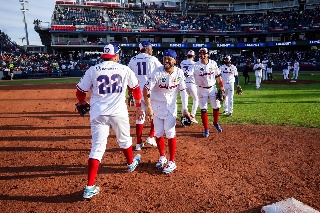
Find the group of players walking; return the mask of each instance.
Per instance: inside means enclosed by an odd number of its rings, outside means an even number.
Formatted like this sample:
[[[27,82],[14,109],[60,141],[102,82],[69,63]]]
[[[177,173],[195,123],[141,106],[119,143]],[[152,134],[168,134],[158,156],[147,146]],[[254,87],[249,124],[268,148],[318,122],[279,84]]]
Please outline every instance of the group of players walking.
[[[264,58],[263,62],[259,59],[257,59],[255,65],[254,63],[253,69],[255,73],[256,83],[256,89],[260,89],[261,85],[261,81],[264,81],[269,80],[267,81],[273,80],[273,75],[272,75],[274,64],[271,60],[272,59],[268,59]],[[300,66],[299,62],[295,59],[293,63],[290,63],[286,60],[284,60],[281,66],[282,66],[283,74],[282,72],[283,78],[284,80],[289,79],[289,74],[291,70],[292,72],[292,78],[290,79],[295,79],[295,81],[298,77]]]
[[[136,140],[135,151],[141,150],[144,146],[142,135],[145,122],[150,121],[150,129],[146,143],[157,148],[160,155],[155,167],[167,174],[173,172],[177,167],[175,159],[177,142],[176,135],[176,122],[178,115],[177,102],[178,92],[180,92],[181,102],[181,115],[187,117],[194,123],[198,123],[196,116],[198,107],[200,107],[200,116],[204,130],[202,136],[209,137],[210,131],[208,108],[210,102],[213,118],[213,126],[219,132],[223,132],[219,122],[221,102],[215,97],[219,88],[225,91],[226,99],[223,103],[224,113],[233,116],[233,99],[235,88],[234,83],[239,86],[238,72],[237,67],[232,64],[230,55],[224,58],[224,64],[219,67],[215,61],[210,59],[208,48],[201,48],[198,53],[199,60],[195,61],[196,53],[192,50],[188,51],[187,58],[180,63],[180,68],[176,66],[177,53],[172,49],[164,50],[162,64],[156,57],[152,56],[153,51],[151,42],[144,41],[139,44],[140,52],[130,60],[128,67],[119,63],[120,53],[120,48],[110,43],[104,47],[104,52],[101,56],[102,62],[88,69],[77,85],[76,96],[79,104],[84,104],[87,92],[91,91],[90,104],[90,123],[92,135],[92,145],[88,161],[88,181],[84,191],[83,198],[89,199],[98,194],[100,189],[95,183],[97,172],[106,148],[110,127],[114,130],[118,143],[126,158],[128,171],[134,171],[141,160],[140,153],[133,157],[132,142],[127,105],[125,103],[127,86],[131,91],[134,98],[136,113]],[[254,70],[264,69],[259,60],[254,66]],[[167,138],[169,150],[168,159],[165,151],[165,137]],[[188,96],[192,97],[192,106],[190,113],[188,109]]]

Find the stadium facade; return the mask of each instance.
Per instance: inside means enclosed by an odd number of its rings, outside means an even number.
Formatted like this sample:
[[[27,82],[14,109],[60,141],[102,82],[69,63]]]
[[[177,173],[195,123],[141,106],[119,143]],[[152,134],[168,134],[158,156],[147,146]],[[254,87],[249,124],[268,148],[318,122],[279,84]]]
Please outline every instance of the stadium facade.
[[[295,50],[306,51],[320,47],[320,12],[318,0],[224,0],[209,1],[195,0],[173,1],[155,1],[149,2],[130,0],[123,1],[119,0],[57,0],[49,25],[44,25],[40,20],[36,22],[34,28],[39,34],[45,48],[49,53],[78,52],[82,54],[101,51],[106,43],[118,43],[123,49],[125,54],[131,55],[136,53],[139,42],[145,40],[152,41],[156,55],[161,54],[162,50],[169,48],[175,49],[179,54],[183,55],[190,49],[198,49],[202,47],[206,47],[216,53],[222,54],[241,55],[252,54],[256,52],[269,54]],[[35,47],[28,47],[31,51]]]

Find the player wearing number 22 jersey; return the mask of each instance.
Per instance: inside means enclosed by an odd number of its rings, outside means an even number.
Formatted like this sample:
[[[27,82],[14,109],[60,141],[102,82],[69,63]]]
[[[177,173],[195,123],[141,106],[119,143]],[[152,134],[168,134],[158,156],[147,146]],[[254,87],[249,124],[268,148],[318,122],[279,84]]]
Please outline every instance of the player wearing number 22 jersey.
[[[92,138],[91,143],[92,143],[88,163],[88,182],[83,195],[84,199],[89,199],[93,196],[99,194],[99,187],[94,185],[99,166],[106,149],[110,128],[112,127],[116,135],[117,141],[127,160],[128,167],[128,171],[134,171],[141,159],[139,154],[133,158],[132,143],[132,139],[130,135],[130,126],[127,106],[126,103],[126,90],[128,85],[132,90],[136,105],[137,117],[142,117],[141,102],[142,95],[138,81],[131,69],[124,65],[118,64],[120,48],[114,45],[110,44],[104,47],[104,52],[101,57],[104,61],[88,69],[77,85],[77,90],[76,95],[80,104],[85,101],[86,93],[91,90],[90,106],[90,122]]]
[[[156,57],[152,56],[153,51],[151,43],[147,41],[143,41],[139,44],[140,52],[137,56],[132,57],[128,65],[134,72],[139,82],[140,88],[143,88],[151,72],[162,65]],[[142,141],[143,126],[145,122],[145,116],[144,117],[140,120],[136,120],[136,135],[137,141],[136,146],[136,150],[140,150],[144,145]],[[154,138],[154,127],[153,120],[151,120],[151,126],[149,136],[146,141],[146,143],[152,146],[157,146],[156,142]],[[141,107],[145,115],[145,101],[142,97],[141,103]]]

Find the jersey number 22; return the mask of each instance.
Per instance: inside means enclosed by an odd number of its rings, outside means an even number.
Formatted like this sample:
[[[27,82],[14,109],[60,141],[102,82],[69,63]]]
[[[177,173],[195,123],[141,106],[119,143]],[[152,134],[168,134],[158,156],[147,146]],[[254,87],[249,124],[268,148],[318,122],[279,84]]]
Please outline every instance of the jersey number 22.
[[[99,94],[119,93],[123,92],[122,91],[122,87],[121,85],[122,81],[122,77],[121,76],[116,74],[117,75],[113,75],[110,77],[106,75],[100,75],[97,79],[97,80],[102,83],[99,86]],[[110,82],[110,78],[111,80],[111,86],[109,86]]]

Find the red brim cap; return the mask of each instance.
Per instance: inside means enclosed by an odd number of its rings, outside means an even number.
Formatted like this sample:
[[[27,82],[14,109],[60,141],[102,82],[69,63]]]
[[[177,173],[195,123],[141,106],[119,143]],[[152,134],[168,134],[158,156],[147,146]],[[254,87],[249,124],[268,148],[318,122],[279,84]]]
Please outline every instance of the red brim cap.
[[[103,59],[108,59],[112,58],[116,56],[116,54],[103,54],[99,57]]]

